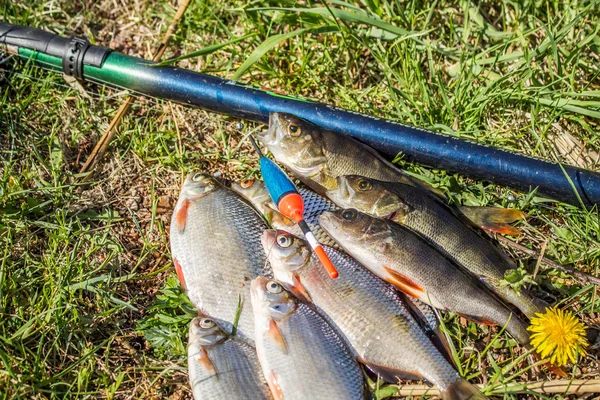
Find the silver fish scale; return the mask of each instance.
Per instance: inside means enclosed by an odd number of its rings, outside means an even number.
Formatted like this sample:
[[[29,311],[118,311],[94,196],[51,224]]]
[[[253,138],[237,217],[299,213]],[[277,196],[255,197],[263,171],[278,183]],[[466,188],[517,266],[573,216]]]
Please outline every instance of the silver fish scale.
[[[393,182],[400,182],[415,186],[423,186],[424,184],[416,179],[411,177],[386,160],[372,148],[352,138],[329,131],[322,131],[322,139],[323,153],[327,159],[326,163],[329,173],[335,178],[346,175],[358,175],[379,180]]]
[[[424,303],[418,299],[408,296],[404,296],[405,300],[411,303],[418,312],[418,316],[424,324],[424,328],[431,333],[436,333],[439,327],[440,323],[438,317],[432,307]]]
[[[203,197],[190,203],[188,210],[186,227],[181,233],[175,223],[175,213],[170,230],[171,251],[173,258],[177,260],[181,266],[187,289],[187,294],[193,304],[204,313],[216,319],[226,330],[230,332],[238,305],[238,296],[242,297],[243,307],[238,326],[238,334],[254,340],[254,324],[250,302],[250,281],[259,275],[272,276],[272,272],[261,244],[260,238],[267,225],[254,209],[236,193],[222,186],[218,186]]]
[[[380,265],[384,265],[397,272],[408,277],[418,285],[426,290],[431,298],[435,298],[440,307],[471,318],[488,321],[503,326],[507,324],[507,331],[522,343],[528,343],[529,334],[526,330],[527,325],[516,315],[511,315],[511,311],[500,301],[495,298],[486,287],[480,284],[478,280],[471,276],[435,250],[422,238],[416,235],[410,230],[391,221],[385,221],[390,230],[385,238],[381,237],[359,244],[355,243],[347,250],[360,261],[361,253],[371,253]],[[385,242],[389,244],[383,250],[377,243]],[[367,267],[376,267],[376,265],[367,265]]]
[[[264,333],[258,333],[257,346],[262,367],[266,375],[274,373],[281,389],[285,400],[321,399],[326,400],[341,399],[339,400],[364,399],[364,388],[362,371],[344,341],[322,317],[305,304],[299,303],[296,310],[288,317],[277,323],[287,347],[287,354],[283,353],[279,347]]]
[[[301,187],[297,190],[304,200],[305,206],[305,214],[312,216],[316,215],[318,217],[322,212],[327,211],[332,211],[340,209],[337,205],[328,199],[305,187]],[[316,224],[319,221],[315,221]]]
[[[218,344],[204,347],[216,371],[216,375],[211,373],[204,367],[199,358],[202,347],[196,343],[191,342],[188,348],[188,367],[190,383],[195,400],[232,399],[243,399],[272,400],[272,397],[262,373],[256,352],[254,348],[240,339],[230,338]]]
[[[311,189],[301,187],[297,190],[303,198],[305,205],[305,220],[321,244],[341,251],[340,246],[321,228],[318,222],[318,217],[325,211],[334,211],[340,209],[335,203],[311,190]],[[426,324],[431,331],[436,331],[439,325],[438,319],[435,313],[431,307],[417,299],[408,299],[422,315]]]
[[[421,377],[442,388],[458,380],[459,375],[432,343],[412,316],[402,298],[393,287],[380,279],[347,254],[332,248],[324,248],[339,272],[339,278],[331,279],[316,257],[311,258],[312,262],[309,267],[298,271],[301,282],[324,317],[337,327],[365,364],[380,367],[391,373],[396,372],[398,377]]]
[[[310,229],[321,244],[336,248],[340,247],[320,226],[318,222],[318,217],[325,211],[332,211],[340,209],[339,207],[329,200],[319,195],[313,191],[307,188],[302,187],[297,190],[303,199],[305,207],[303,216]]]

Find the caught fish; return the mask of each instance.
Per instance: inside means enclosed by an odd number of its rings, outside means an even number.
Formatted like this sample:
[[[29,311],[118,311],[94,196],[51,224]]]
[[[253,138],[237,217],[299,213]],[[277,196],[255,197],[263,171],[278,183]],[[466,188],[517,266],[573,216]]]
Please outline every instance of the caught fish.
[[[319,219],[322,228],[351,255],[381,278],[394,285],[407,294],[441,310],[448,310],[482,324],[506,326],[507,331],[519,342],[526,345],[529,341],[529,335],[526,329],[527,325],[489,292],[488,289],[445,257],[423,239],[408,229],[391,221],[377,218],[358,212],[354,208],[323,213]]]
[[[263,232],[262,243],[272,265],[274,276],[297,297],[313,303],[318,309],[340,332],[354,350],[358,360],[392,383],[402,378],[415,379],[425,379],[441,389],[443,399],[484,398],[474,387],[463,380],[460,376],[433,345],[414,319],[397,291],[390,285],[380,279],[345,253],[331,248],[326,248],[326,252],[339,271],[339,278],[331,280],[317,258],[312,256],[308,243],[286,232],[273,230]]]
[[[254,336],[254,325],[252,313],[245,304],[249,301],[251,279],[261,275],[271,275],[271,271],[261,246],[260,239],[262,232],[268,227],[263,219],[246,200],[233,191],[225,187],[209,176],[197,172],[188,175],[183,185],[179,199],[175,207],[170,228],[170,242],[173,262],[182,286],[193,304],[205,315],[210,315],[229,331],[236,312],[240,296],[243,304],[238,326],[238,335],[252,340]]]
[[[383,158],[372,148],[348,136],[320,129],[319,127],[290,114],[280,113],[272,113],[270,116],[269,129],[258,135],[259,140],[269,149],[277,160],[293,172],[308,186],[323,196],[327,190],[334,190],[338,187],[336,178],[347,175],[356,175],[387,182],[394,182],[425,189],[424,194],[438,200],[445,199],[444,193],[422,181],[411,177]],[[459,207],[456,211],[462,214],[465,219],[472,218],[472,222],[484,229],[507,234],[519,234],[518,230],[507,224],[520,218],[519,212],[510,212],[506,214],[489,207]]]
[[[264,182],[259,180],[251,179],[245,179],[238,182],[231,182],[231,189],[240,194],[252,204],[256,209],[264,214],[270,210],[278,210],[273,202]]]
[[[270,225],[278,229],[284,229],[297,235],[302,236],[303,234],[298,225],[291,219],[285,216],[278,211],[277,207],[272,200],[264,182],[259,180],[250,179],[246,179],[239,182],[231,182],[231,189],[238,193],[252,204],[258,212],[262,214]],[[311,229],[314,227],[309,225]]]
[[[304,234],[295,222],[281,214],[273,202],[263,181],[253,180],[245,180],[239,183],[235,182],[231,185],[232,189],[240,194],[254,205],[257,210],[263,214],[272,227],[284,230],[300,237]],[[318,217],[323,211],[340,209],[333,202],[304,187],[298,187],[298,193],[302,196],[304,203],[304,219],[319,242],[323,245],[338,247],[337,243],[330,238],[320,227],[318,223]]]
[[[303,237],[303,234],[297,224],[277,211],[270,197],[263,181],[253,180],[245,180],[239,183],[235,182],[231,185],[232,189],[239,193],[254,205],[256,209],[264,214],[268,221],[271,221],[271,226],[275,228],[288,232],[298,237]],[[311,230],[315,235],[320,243],[329,247],[340,249],[337,243],[326,234],[318,223],[318,217],[325,211],[333,211],[340,208],[329,200],[307,188],[299,187],[299,192],[303,198],[305,205],[305,219]],[[411,308],[417,319],[424,329],[430,332],[437,332],[439,327],[439,321],[435,313],[431,307],[421,302],[420,300],[408,297],[407,300]]]
[[[197,317],[190,322],[188,352],[188,363],[189,379],[194,399],[199,400],[228,399],[239,399],[243,398],[273,400],[271,394],[262,373],[255,349],[243,340],[230,336],[215,323],[211,318]]]
[[[256,326],[256,341],[257,351],[264,375],[275,399],[291,400],[296,399],[365,399],[362,371],[344,341],[322,317],[306,304],[297,302],[278,282],[264,277],[257,277],[251,284],[251,296]]]
[[[354,174],[392,182],[399,182],[431,189],[428,185],[409,176],[379,155],[374,149],[348,136],[320,129],[319,127],[290,114],[280,113],[271,113],[268,130],[263,132],[258,135],[259,140],[268,148],[277,160],[293,172],[309,187],[321,194],[336,187],[336,178],[340,176]]]
[[[406,184],[384,182],[358,176],[351,175],[337,177],[337,188],[327,191],[327,196],[337,204],[345,208],[353,208],[373,216],[389,219],[418,233],[428,240],[431,245],[478,278],[506,301],[516,306],[528,317],[544,312],[545,305],[524,289],[518,292],[508,286],[500,285],[505,273],[517,266],[505,254],[477,231],[468,226],[447,207],[424,193],[421,189]],[[486,213],[492,213],[487,209]]]

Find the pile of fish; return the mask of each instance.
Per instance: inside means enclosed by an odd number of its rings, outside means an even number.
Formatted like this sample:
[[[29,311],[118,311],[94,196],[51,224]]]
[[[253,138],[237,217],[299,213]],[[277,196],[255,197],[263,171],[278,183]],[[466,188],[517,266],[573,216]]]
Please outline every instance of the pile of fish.
[[[513,261],[483,234],[481,228],[509,234],[514,230],[508,223],[523,217],[519,211],[493,208],[451,208],[440,194],[381,158],[374,150],[346,136],[323,130],[291,115],[273,113],[268,130],[257,137],[273,156],[307,186],[299,190],[305,201],[305,219],[338,270],[339,278],[331,279],[302,237],[299,227],[278,212],[262,181],[247,180],[227,186],[200,172],[190,174],[185,181],[173,215],[170,234],[172,256],[179,280],[200,315],[191,322],[188,355],[190,381],[195,399],[363,399],[368,395],[361,364],[381,379],[394,383],[401,379],[423,380],[439,389],[442,399],[484,399],[483,393],[459,376],[452,362],[446,337],[441,333],[435,309],[449,311],[479,323],[502,326],[518,342],[528,347],[527,319],[547,306],[525,290],[516,291],[502,283],[505,272],[516,267]]]

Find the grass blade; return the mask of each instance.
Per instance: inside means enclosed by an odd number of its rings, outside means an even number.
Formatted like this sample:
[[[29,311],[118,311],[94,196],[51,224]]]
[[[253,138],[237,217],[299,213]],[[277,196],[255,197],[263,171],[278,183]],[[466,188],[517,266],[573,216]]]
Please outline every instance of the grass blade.
[[[237,328],[243,307],[243,303],[242,296],[238,294],[238,304],[236,310],[236,311],[233,322],[233,326],[231,335],[234,336],[237,334]]]
[[[265,8],[252,8],[247,11],[284,11],[291,12],[308,13],[325,17],[329,17],[333,16],[347,22],[362,24],[376,27],[388,32],[401,36],[409,35],[414,33],[388,23],[370,16],[364,12],[357,12],[338,9],[333,7],[327,8],[325,7],[309,8],[263,7]]]
[[[274,35],[269,37],[262,43],[251,53],[243,64],[237,69],[232,78],[233,80],[237,80],[253,65],[257,62],[270,50],[285,40],[310,32],[328,32],[337,31],[338,27],[326,25],[313,28],[304,28],[295,30],[287,33]]]
[[[181,56],[163,61],[152,65],[156,67],[168,66],[189,58],[197,57],[209,54],[228,46],[242,41],[250,37],[256,36],[258,33],[254,32],[231,40],[226,42],[211,45],[204,48]]]

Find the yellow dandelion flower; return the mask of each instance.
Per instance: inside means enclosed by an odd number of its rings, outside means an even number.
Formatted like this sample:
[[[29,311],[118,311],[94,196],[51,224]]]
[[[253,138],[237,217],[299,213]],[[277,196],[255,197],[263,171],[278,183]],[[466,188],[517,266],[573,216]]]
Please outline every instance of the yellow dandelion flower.
[[[575,363],[577,355],[585,356],[587,353],[585,349],[588,345],[587,339],[585,333],[586,326],[578,320],[571,312],[552,307],[548,309],[545,313],[536,313],[536,316],[531,319],[531,324],[527,329],[534,333],[530,334],[531,344],[543,359],[551,355],[550,363],[560,366],[566,365],[569,359],[572,363]]]

